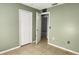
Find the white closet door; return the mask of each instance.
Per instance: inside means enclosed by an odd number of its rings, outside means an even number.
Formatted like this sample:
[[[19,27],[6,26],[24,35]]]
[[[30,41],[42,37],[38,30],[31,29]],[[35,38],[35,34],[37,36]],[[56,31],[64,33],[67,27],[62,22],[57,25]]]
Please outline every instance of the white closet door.
[[[19,12],[20,25],[20,44],[23,45],[30,43],[32,43],[32,12],[31,12],[24,10],[20,9]]]

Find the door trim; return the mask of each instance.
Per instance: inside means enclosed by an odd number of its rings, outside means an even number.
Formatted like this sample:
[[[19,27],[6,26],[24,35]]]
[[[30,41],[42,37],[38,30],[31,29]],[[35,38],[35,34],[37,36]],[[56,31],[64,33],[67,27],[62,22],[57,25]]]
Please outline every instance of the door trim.
[[[49,30],[50,22],[50,12],[43,12],[45,13],[41,13],[41,15],[48,14],[47,25],[47,42],[49,42],[49,34],[50,28]]]
[[[21,44],[21,36],[20,33],[21,35],[20,29],[21,31],[20,25],[21,27],[21,23],[20,16],[20,10],[22,10],[32,13],[33,16],[33,13],[29,11],[22,9],[17,10],[19,11],[18,13],[19,15],[19,46],[23,46]],[[32,37],[31,44],[33,39]],[[33,22],[32,19],[31,21]],[[33,20],[33,17],[32,18]],[[31,29],[32,31],[32,28]],[[31,32],[31,34],[32,34],[32,33]]]

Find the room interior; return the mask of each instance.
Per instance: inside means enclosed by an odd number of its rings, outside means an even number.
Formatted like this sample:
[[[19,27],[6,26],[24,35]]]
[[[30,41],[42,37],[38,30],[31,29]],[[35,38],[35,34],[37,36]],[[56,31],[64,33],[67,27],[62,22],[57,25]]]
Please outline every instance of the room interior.
[[[32,55],[47,55],[45,54],[50,55],[78,55],[79,53],[79,35],[78,37],[79,33],[79,15],[78,17],[79,13],[79,3],[0,3],[0,29],[1,27],[0,32],[0,54],[6,55],[15,54],[20,55],[18,54],[25,55],[23,54],[27,55],[31,54]],[[31,17],[32,21],[31,26],[32,32],[29,32],[32,34],[31,39],[32,39],[30,44],[28,44],[20,45],[20,41],[21,37],[20,38],[20,33],[19,29],[20,31],[19,9],[20,9],[24,10],[28,12],[28,15],[31,15],[29,13],[31,12],[32,13]],[[41,14],[47,14],[48,12],[49,16],[47,20],[47,37],[46,41],[43,37],[43,40],[39,39],[40,40],[35,40],[37,39],[42,35],[39,33],[40,34],[38,38],[36,38],[37,36],[37,31],[42,28],[43,27],[39,27],[40,21],[42,19],[37,16],[40,16],[41,18],[40,14],[43,15]],[[37,19],[39,19],[38,22],[37,24]],[[26,26],[29,27],[29,26],[30,25]],[[38,13],[39,13],[39,14],[35,14]],[[31,16],[27,16],[29,17]],[[38,27],[39,29],[37,29]]]

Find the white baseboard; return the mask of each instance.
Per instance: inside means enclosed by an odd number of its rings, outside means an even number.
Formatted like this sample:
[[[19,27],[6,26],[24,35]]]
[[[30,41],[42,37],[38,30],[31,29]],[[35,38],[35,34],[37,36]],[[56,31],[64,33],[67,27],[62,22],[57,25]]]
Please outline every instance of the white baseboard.
[[[1,51],[0,54],[2,54],[10,51],[16,49],[20,47],[21,46],[18,46],[13,48],[3,51]]]
[[[48,42],[48,44],[55,47],[66,51],[79,55],[79,53],[68,49],[64,48],[54,44]]]
[[[33,43],[37,42],[36,41],[36,40],[32,42]]]

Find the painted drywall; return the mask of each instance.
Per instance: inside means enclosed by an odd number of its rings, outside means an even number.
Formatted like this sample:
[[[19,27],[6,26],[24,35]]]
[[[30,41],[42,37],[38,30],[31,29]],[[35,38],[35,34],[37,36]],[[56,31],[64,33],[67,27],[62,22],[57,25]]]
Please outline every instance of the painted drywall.
[[[50,13],[50,25],[51,27],[49,37],[50,35],[49,42],[50,43],[63,47],[74,51],[79,52],[79,4],[77,3],[70,3],[72,4],[68,3],[70,4],[66,3],[52,8],[50,8],[48,10]],[[70,41],[70,44],[66,43],[69,41]]]
[[[27,10],[32,12],[33,14],[33,29],[32,27],[33,31],[33,40],[35,40],[36,33],[34,32],[36,32],[35,27],[36,29],[36,23],[35,25],[36,21],[36,11],[39,11],[37,10],[32,8],[21,4],[16,3],[18,4],[14,3],[0,3],[0,51],[2,51],[15,47],[19,45],[19,14],[18,10],[21,9]]]

